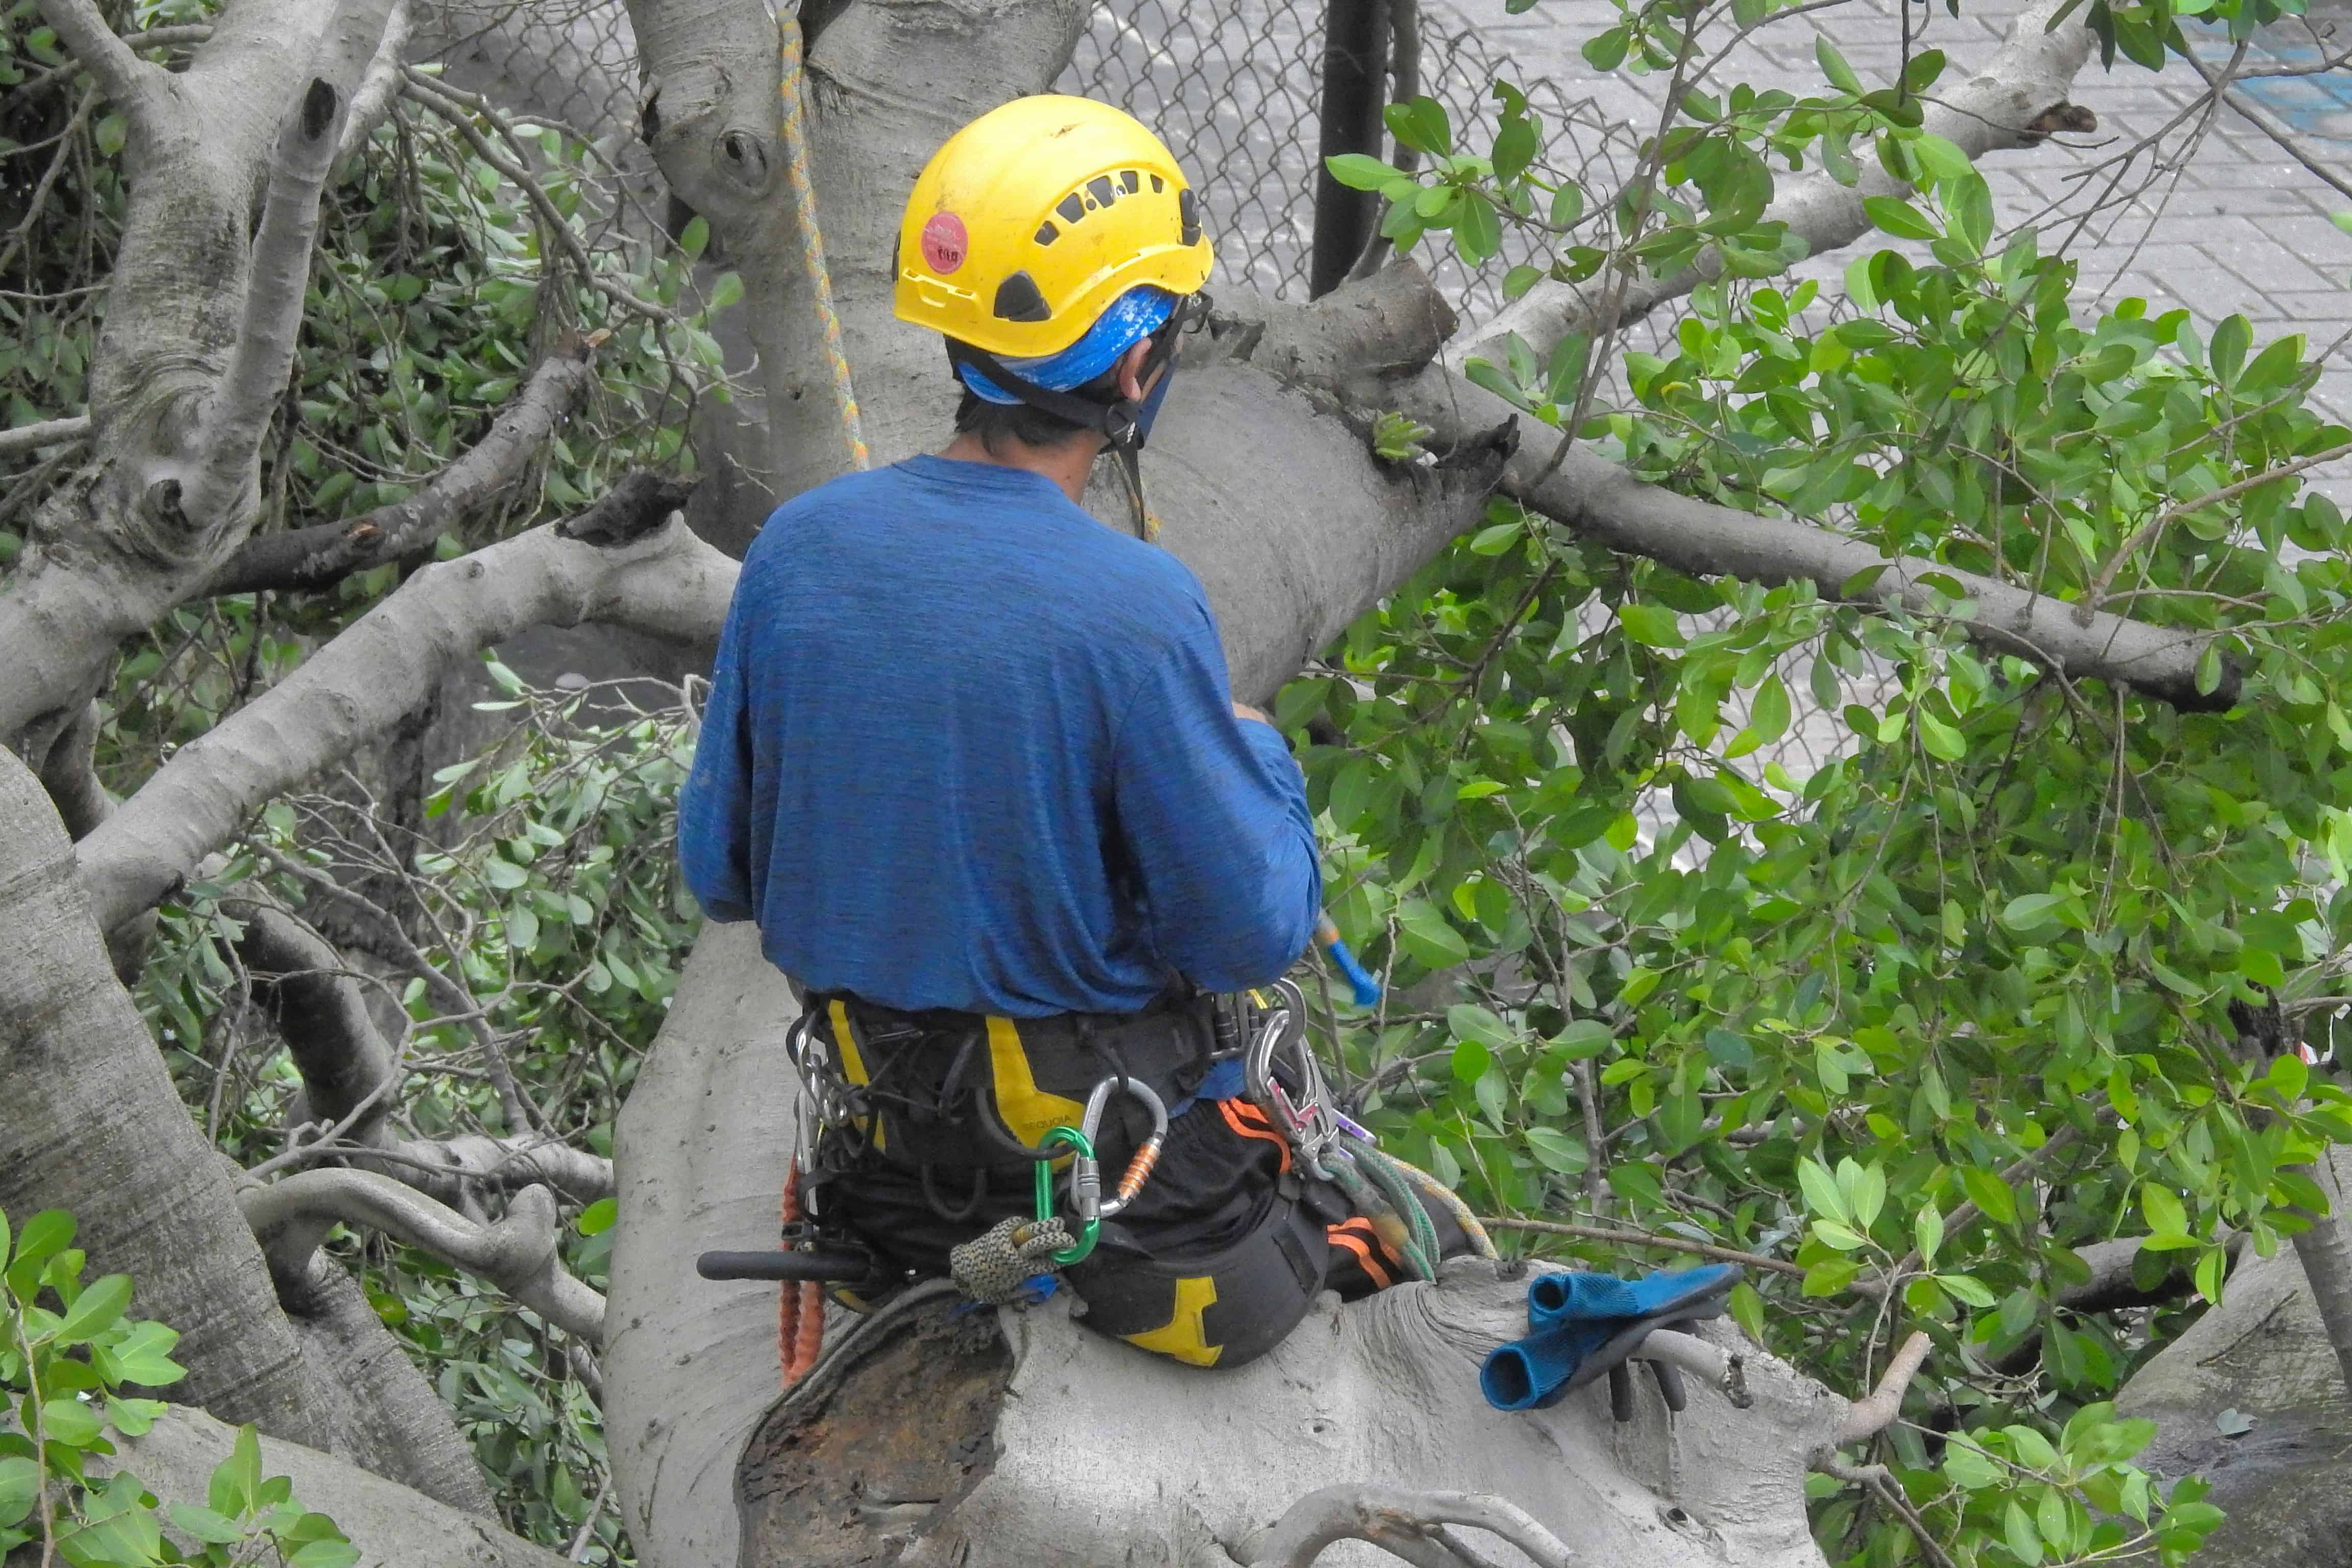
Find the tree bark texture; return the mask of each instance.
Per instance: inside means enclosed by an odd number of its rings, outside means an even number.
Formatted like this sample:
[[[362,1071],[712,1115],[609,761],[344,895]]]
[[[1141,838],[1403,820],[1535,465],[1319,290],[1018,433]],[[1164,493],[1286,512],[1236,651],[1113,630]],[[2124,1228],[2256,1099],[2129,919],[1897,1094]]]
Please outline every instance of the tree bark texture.
[[[1437,1491],[1490,1493],[1516,1503],[1589,1563],[1662,1568],[1821,1568],[1804,1510],[1804,1475],[1854,1406],[1716,1324],[1694,1339],[1740,1358],[1749,1406],[1738,1409],[1717,1389],[1692,1388],[1686,1413],[1671,1415],[1648,1377],[1637,1378],[1634,1419],[1615,1424],[1600,1384],[1547,1410],[1506,1415],[1485,1404],[1476,1373],[1489,1348],[1525,1331],[1528,1275],[1519,1266],[1467,1258],[1447,1265],[1436,1285],[1405,1284],[1344,1308],[1330,1294],[1283,1343],[1246,1367],[1203,1372],[1136,1352],[1073,1322],[1066,1292],[1032,1311],[998,1313],[1012,1364],[993,1404],[945,1392],[981,1352],[921,1344],[910,1366],[893,1367],[893,1348],[879,1346],[835,1389],[814,1394],[808,1415],[782,1405],[751,1441],[741,1479],[745,1568],[895,1561],[913,1568],[1091,1568],[1108,1561],[1215,1564],[1264,1563],[1299,1499],[1350,1479]],[[938,1510],[840,1506],[850,1496],[908,1496],[887,1485],[859,1487],[861,1472],[905,1473],[925,1443],[964,1450],[963,1475],[937,1468]],[[928,1373],[942,1387],[940,1406],[906,1399],[898,1376],[921,1388]],[[1361,1547],[1337,1547],[1324,1562],[1384,1562]],[[895,1430],[886,1419],[895,1391],[906,1406]],[[879,1404],[866,1402],[865,1381],[884,1383]]]
[[[2017,16],[2003,45],[1982,71],[1948,89],[1936,89],[1923,107],[1922,129],[1955,143],[1973,160],[1991,152],[2035,146],[2054,132],[2095,130],[2095,120],[2066,100],[2074,78],[2087,60],[2094,38],[2079,9],[2053,27],[2066,0],[2042,0]],[[1501,363],[1509,334],[1516,331],[1543,360],[1564,336],[1629,322],[1722,275],[1720,254],[1709,247],[1693,267],[1670,277],[1642,276],[1630,282],[1612,322],[1597,320],[1606,304],[1608,279],[1601,276],[1578,284],[1545,279],[1490,320],[1465,331],[1446,350],[1445,363],[1458,372],[1472,356]],[[1872,158],[1864,162],[1855,185],[1842,185],[1823,171],[1781,183],[1762,220],[1785,223],[1812,257],[1853,243],[1872,230],[1863,202],[1871,195],[1908,195],[1911,190]]]
[[[291,1479],[294,1497],[306,1510],[328,1514],[362,1551],[361,1568],[564,1568],[564,1557],[514,1538],[475,1512],[436,1501],[419,1491],[310,1447],[265,1436],[261,1445],[262,1474]],[[120,1468],[136,1475],[147,1489],[167,1501],[204,1500],[213,1470],[228,1457],[236,1436],[234,1427],[185,1406],[173,1406],[141,1438],[117,1440],[121,1452],[113,1460],[92,1459],[92,1472],[101,1476]]]
[[[234,1422],[253,1421],[269,1433],[325,1446],[330,1438],[308,1407],[300,1346],[278,1310],[261,1253],[236,1211],[227,1167],[192,1121],[132,1003],[116,978],[72,868],[72,847],[38,782],[12,753],[0,747],[0,929],[8,932],[13,956],[0,970],[0,1082],[6,1084],[5,1114],[0,1116],[0,1207],[19,1217],[49,1206],[73,1211],[94,1273],[128,1272],[136,1283],[136,1310],[178,1329],[189,1379],[173,1393]]]

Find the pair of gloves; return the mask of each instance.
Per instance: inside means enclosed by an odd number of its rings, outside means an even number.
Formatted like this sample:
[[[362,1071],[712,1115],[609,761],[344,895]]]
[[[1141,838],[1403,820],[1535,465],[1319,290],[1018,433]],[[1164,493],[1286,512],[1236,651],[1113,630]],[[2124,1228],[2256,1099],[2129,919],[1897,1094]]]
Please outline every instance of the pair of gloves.
[[[1719,1264],[1684,1270],[1657,1272],[1634,1281],[1594,1273],[1554,1273],[1538,1276],[1528,1286],[1528,1335],[1490,1352],[1480,1373],[1481,1388],[1495,1409],[1512,1411],[1548,1407],[1604,1376],[1610,1379],[1612,1414],[1621,1422],[1633,1415],[1633,1387],[1626,1360],[1652,1332],[1722,1314],[1727,1294],[1742,1275],[1736,1265]],[[1649,1362],[1669,1409],[1680,1412],[1688,1403],[1678,1370],[1667,1363]]]

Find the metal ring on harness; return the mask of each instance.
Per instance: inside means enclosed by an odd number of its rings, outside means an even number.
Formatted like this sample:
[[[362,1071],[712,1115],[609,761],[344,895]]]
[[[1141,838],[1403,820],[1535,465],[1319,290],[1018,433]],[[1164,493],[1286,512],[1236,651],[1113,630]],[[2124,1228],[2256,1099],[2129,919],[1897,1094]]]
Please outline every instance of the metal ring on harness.
[[[1041,1152],[1064,1143],[1074,1151],[1072,1172],[1074,1208],[1079,1207],[1076,1200],[1084,1184],[1090,1184],[1095,1194],[1099,1193],[1099,1176],[1092,1141],[1086,1132],[1059,1124],[1048,1130],[1037,1145]],[[1092,1253],[1099,1236],[1100,1215],[1079,1209],[1079,1236],[1072,1247],[1049,1254],[1055,1263],[1065,1266],[1080,1262]],[[1049,1160],[1041,1158],[1034,1166],[1034,1216],[1040,1224],[1054,1218],[1053,1178]]]
[[[1272,1010],[1244,1056],[1244,1092],[1289,1140],[1303,1166],[1317,1178],[1330,1179],[1322,1156],[1339,1132],[1319,1064],[1305,1035],[1306,1004],[1297,984],[1285,979],[1275,984],[1284,1005]],[[1276,1076],[1278,1055],[1286,1055],[1299,1089],[1296,1101]]]
[[[1098,1168],[1090,1161],[1087,1163],[1090,1191],[1080,1190],[1080,1176],[1073,1167],[1073,1204],[1081,1219],[1113,1217],[1133,1203],[1152,1173],[1168,1136],[1169,1120],[1165,1103],[1158,1092],[1140,1080],[1114,1074],[1098,1081],[1090,1094],[1084,1114],[1081,1131],[1091,1141],[1097,1137],[1100,1121],[1114,1089],[1121,1089],[1145,1105],[1153,1117],[1153,1131],[1134,1153],[1111,1198],[1100,1198]]]

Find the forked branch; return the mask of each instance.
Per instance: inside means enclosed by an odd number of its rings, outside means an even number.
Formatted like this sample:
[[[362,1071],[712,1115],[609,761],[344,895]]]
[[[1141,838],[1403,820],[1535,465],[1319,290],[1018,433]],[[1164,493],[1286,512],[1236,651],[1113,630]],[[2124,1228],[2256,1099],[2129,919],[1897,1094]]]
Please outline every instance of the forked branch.
[[[594,1346],[603,1343],[604,1298],[562,1268],[558,1247],[556,1201],[545,1187],[531,1185],[515,1194],[504,1217],[492,1225],[481,1225],[388,1176],[360,1170],[311,1170],[240,1192],[238,1203],[268,1258],[274,1276],[281,1279],[303,1278],[320,1244],[335,1224],[359,1225],[383,1232],[490,1281],[551,1323]]]
[[[1449,1539],[1446,1526],[1460,1526],[1486,1531],[1509,1542],[1540,1568],[1570,1568],[1575,1555],[1554,1533],[1514,1503],[1489,1494],[1412,1490],[1362,1482],[1325,1488],[1298,1500],[1259,1543],[1249,1560],[1252,1568],[1309,1568],[1328,1546],[1346,1539],[1367,1542],[1422,1568],[1471,1568],[1479,1562]]]

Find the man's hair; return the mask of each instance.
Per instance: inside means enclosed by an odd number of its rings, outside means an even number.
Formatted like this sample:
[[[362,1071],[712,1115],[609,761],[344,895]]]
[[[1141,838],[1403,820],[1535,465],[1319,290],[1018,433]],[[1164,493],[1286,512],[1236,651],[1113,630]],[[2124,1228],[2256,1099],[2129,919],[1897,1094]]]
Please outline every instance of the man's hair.
[[[1024,403],[1002,405],[982,398],[965,387],[955,416],[954,428],[958,434],[974,434],[992,458],[1003,456],[1002,444],[1008,439],[1036,449],[1061,447],[1086,431],[1087,427]],[[1118,364],[1091,381],[1071,390],[1069,395],[1108,405],[1118,398]]]

